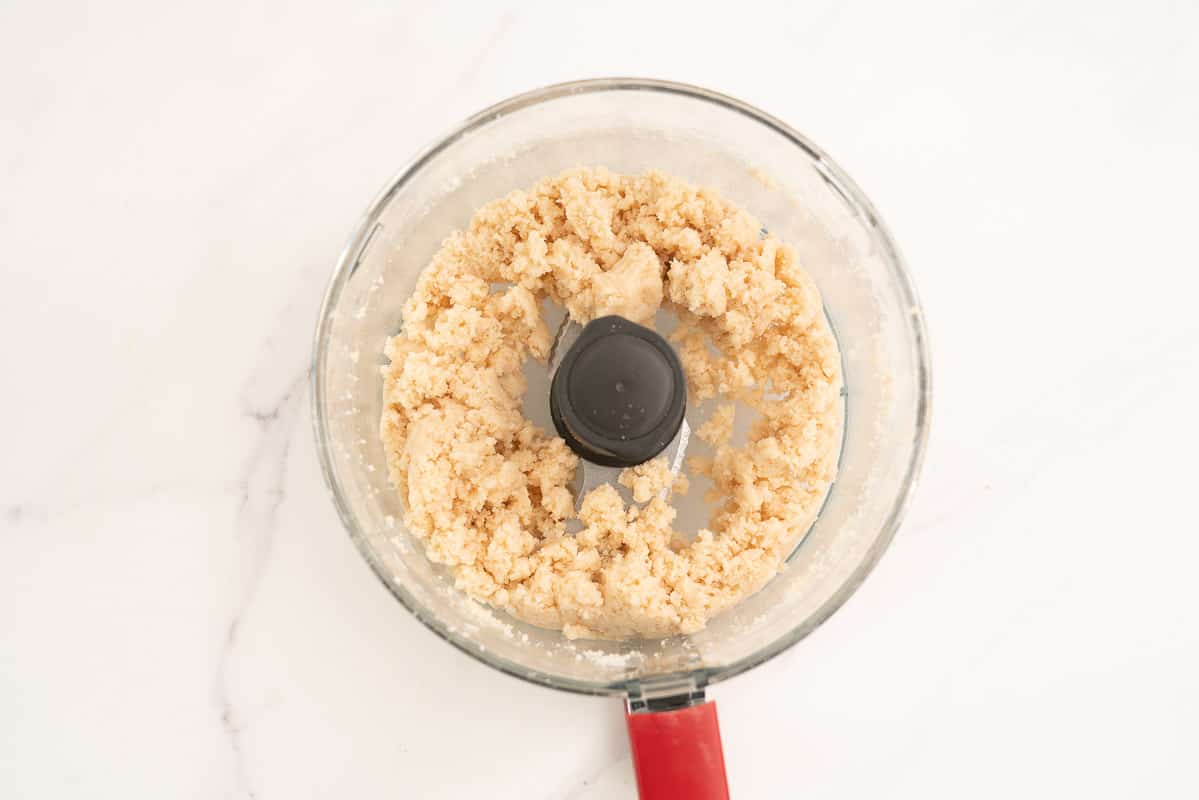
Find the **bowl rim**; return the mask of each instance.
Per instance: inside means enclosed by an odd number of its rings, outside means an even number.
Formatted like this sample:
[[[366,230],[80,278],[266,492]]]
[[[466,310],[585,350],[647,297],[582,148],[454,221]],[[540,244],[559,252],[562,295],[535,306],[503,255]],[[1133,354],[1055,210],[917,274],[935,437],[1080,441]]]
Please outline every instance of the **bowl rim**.
[[[726,108],[757,121],[807,152],[828,182],[873,229],[883,257],[893,275],[895,287],[910,310],[908,322],[914,345],[916,400],[915,438],[900,490],[877,537],[846,580],[812,614],[786,634],[741,659],[720,667],[702,667],[682,675],[697,685],[707,685],[738,675],[788,650],[821,625],[849,599],[874,568],[894,538],[912,498],[925,455],[930,429],[932,379],[928,335],[919,297],[900,252],[881,217],[857,184],[820,148],[785,122],[739,99],[695,85],[659,79],[628,77],[605,77],[557,83],[512,96],[474,114],[417,152],[395,175],[370,204],[342,250],[322,299],[314,339],[310,373],[312,424],[323,478],[343,525],[372,570],[391,594],[428,629],[471,657],[506,674],[541,686],[589,695],[621,695],[629,693],[632,681],[590,682],[540,672],[495,655],[481,652],[476,644],[459,635],[422,607],[403,586],[392,580],[370,547],[347,502],[335,469],[325,414],[326,396],[323,380],[333,319],[332,311],[375,231],[376,220],[391,198],[428,162],[463,137],[500,118],[528,107],[573,95],[618,91],[644,91],[680,95]]]

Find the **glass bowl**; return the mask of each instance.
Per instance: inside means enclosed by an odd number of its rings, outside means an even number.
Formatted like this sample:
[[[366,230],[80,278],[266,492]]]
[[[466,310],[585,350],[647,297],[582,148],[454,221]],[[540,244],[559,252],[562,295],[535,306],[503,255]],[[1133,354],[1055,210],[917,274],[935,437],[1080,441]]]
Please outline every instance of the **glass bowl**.
[[[337,509],[354,542],[391,593],[429,628],[466,653],[511,675],[551,687],[584,693],[638,696],[648,685],[701,687],[747,670],[800,641],[846,601],[883,553],[898,527],[917,475],[928,435],[930,378],[925,329],[916,293],[889,234],[863,193],[822,151],[784,123],[738,100],[696,87],[645,79],[598,79],[552,86],[518,96],[478,113],[417,155],[371,204],[336,266],[321,311],[314,347],[313,387],[314,423],[322,467]],[[379,429],[383,343],[401,324],[401,308],[421,272],[450,230],[464,227],[479,205],[539,179],[577,165],[602,166],[627,174],[656,169],[711,187],[757,216],[770,231],[797,248],[801,262],[816,281],[841,347],[846,390],[844,439],[838,477],[818,518],[781,572],[758,593],[712,619],[706,629],[689,636],[621,641],[568,640],[558,631],[536,628],[471,600],[456,590],[447,570],[426,560],[422,545],[405,530],[400,499],[389,483]]]

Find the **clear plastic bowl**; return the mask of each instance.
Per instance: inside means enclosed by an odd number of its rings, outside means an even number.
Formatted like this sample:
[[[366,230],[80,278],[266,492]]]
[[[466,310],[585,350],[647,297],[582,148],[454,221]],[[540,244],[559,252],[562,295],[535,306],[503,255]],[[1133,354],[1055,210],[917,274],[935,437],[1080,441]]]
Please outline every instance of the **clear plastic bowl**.
[[[650,683],[704,686],[751,668],[798,642],[845,602],[881,556],[897,529],[918,473],[928,433],[930,377],[924,325],[916,293],[887,230],[862,192],[823,152],[782,122],[742,102],[700,88],[643,79],[600,79],[553,86],[512,98],[469,119],[414,158],[371,205],[336,267],[322,308],[314,350],[314,422],[324,474],[343,522],[360,551],[392,594],[428,627],[463,651],[506,673],[554,688],[594,694],[631,694]],[[846,389],[845,430],[839,474],[820,515],[784,568],[764,589],[717,617],[697,634],[653,640],[569,641],[560,632],[531,626],[467,598],[455,589],[447,571],[426,559],[422,545],[403,528],[401,501],[389,482],[378,431],[383,343],[401,324],[401,308],[426,264],[450,230],[464,226],[479,205],[549,175],[579,165],[601,165],[626,174],[656,169],[714,188],[758,217],[771,232],[794,245],[820,290],[842,349]]]

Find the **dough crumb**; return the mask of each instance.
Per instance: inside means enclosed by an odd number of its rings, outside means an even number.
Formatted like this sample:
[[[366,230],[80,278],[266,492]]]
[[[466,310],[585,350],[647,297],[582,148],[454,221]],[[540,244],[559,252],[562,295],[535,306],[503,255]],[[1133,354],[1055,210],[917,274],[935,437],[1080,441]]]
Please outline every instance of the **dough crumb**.
[[[618,477],[618,482],[631,490],[634,500],[639,503],[647,502],[671,485],[672,479],[669,465],[664,457],[657,457],[641,464],[624,469]]]
[[[663,301],[663,285],[660,263],[652,248],[642,243],[633,243],[625,252],[621,259],[608,271],[595,278],[593,282],[595,305],[594,317],[618,315],[640,324],[649,324]]]
[[[729,403],[718,406],[709,419],[698,428],[696,435],[703,441],[714,448],[728,444],[731,440],[736,408],[735,404]]]
[[[672,261],[669,274],[670,282],[670,300],[685,307],[698,316],[715,317],[725,313],[727,306],[726,288],[729,282],[729,270],[727,260],[721,252],[713,250],[693,262]]]

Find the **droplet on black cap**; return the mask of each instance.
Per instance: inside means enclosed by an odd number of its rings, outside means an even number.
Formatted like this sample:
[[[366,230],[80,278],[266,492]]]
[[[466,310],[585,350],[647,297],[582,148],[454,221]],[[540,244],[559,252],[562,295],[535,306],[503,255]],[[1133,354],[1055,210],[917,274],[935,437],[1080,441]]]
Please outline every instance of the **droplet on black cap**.
[[[574,451],[588,461],[606,466],[627,467],[647,461],[665,449],[680,428],[685,413],[686,385],[680,361],[671,346],[656,332],[617,316],[606,316],[593,321],[583,328],[552,378],[550,408],[556,429]]]

